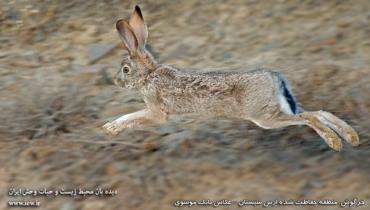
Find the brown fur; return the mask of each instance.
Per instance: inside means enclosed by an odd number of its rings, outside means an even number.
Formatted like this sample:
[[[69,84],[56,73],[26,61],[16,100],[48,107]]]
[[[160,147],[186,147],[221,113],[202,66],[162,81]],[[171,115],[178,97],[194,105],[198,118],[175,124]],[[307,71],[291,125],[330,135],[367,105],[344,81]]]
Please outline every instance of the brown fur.
[[[352,127],[329,112],[320,111],[310,112],[302,110],[298,113],[293,113],[294,111],[288,103],[286,92],[289,88],[284,79],[278,72],[262,69],[246,72],[214,72],[202,73],[174,68],[167,65],[157,63],[152,56],[145,48],[148,32],[139,7],[136,6],[129,22],[122,20],[117,21],[117,29],[123,44],[131,55],[123,60],[122,67],[115,76],[115,84],[121,87],[131,88],[140,91],[146,104],[146,109],[120,117],[114,121],[106,123],[103,127],[108,133],[116,135],[124,129],[152,123],[160,123],[165,122],[170,114],[194,114],[204,117],[221,117],[245,119],[252,121],[261,127],[268,129],[294,125],[307,125],[314,129],[332,149],[339,151],[342,147],[342,143],[336,132],[349,143],[356,146],[360,143],[357,133]],[[282,81],[284,81],[284,89],[282,89]]]

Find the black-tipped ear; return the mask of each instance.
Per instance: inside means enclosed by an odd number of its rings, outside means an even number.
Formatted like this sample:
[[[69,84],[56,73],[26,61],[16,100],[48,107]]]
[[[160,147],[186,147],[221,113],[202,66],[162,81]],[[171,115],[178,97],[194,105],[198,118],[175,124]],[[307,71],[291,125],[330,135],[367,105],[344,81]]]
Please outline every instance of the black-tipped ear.
[[[145,46],[148,35],[148,31],[140,8],[138,5],[136,5],[132,14],[129,21],[129,25],[131,26],[136,37],[138,42],[138,47],[139,49],[143,49]]]
[[[125,21],[121,19],[116,22],[116,28],[123,43],[131,55],[135,54],[138,48],[138,41],[130,25]]]

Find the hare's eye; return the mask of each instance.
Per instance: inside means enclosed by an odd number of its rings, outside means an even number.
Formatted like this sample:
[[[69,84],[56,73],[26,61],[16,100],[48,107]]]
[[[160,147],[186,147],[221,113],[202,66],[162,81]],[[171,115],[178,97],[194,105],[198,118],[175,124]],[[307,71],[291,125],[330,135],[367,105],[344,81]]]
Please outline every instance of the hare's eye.
[[[128,73],[130,70],[130,68],[126,65],[122,67],[122,69],[123,73]]]

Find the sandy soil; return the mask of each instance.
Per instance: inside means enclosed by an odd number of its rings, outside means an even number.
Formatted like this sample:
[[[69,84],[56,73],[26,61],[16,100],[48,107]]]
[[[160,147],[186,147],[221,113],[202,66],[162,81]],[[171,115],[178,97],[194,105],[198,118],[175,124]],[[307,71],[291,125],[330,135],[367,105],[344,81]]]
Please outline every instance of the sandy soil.
[[[314,131],[304,126],[272,130],[264,130],[249,122],[230,120],[216,120],[172,119],[169,123],[140,130],[128,130],[116,137],[106,136],[100,127],[118,115],[141,109],[144,105],[139,93],[114,87],[111,80],[120,65],[120,60],[125,53],[119,46],[119,41],[114,25],[116,19],[129,17],[133,4],[125,1],[19,1],[0,1],[0,191],[0,209],[10,209],[6,202],[14,200],[38,200],[42,204],[37,209],[79,210],[128,209],[163,210],[180,208],[174,206],[176,201],[223,200],[236,201],[233,205],[219,207],[216,209],[267,209],[260,206],[237,206],[242,199],[263,201],[308,199],[315,200],[331,199],[341,202],[354,199],[363,200],[366,204],[353,209],[370,209],[370,197],[370,2],[366,0],[350,1],[195,1],[142,1],[141,6],[149,27],[149,46],[158,60],[183,68],[236,69],[244,71],[259,67],[270,67],[285,73],[297,98],[306,110],[329,110],[348,122],[360,133],[361,145],[355,148],[345,144],[342,152],[331,151]],[[117,196],[23,196],[13,197],[8,195],[12,188],[67,190],[78,188],[94,190],[98,188],[117,190]],[[285,206],[282,209],[328,209],[321,205]],[[198,205],[184,209],[214,209]],[[329,207],[341,210],[340,204]]]

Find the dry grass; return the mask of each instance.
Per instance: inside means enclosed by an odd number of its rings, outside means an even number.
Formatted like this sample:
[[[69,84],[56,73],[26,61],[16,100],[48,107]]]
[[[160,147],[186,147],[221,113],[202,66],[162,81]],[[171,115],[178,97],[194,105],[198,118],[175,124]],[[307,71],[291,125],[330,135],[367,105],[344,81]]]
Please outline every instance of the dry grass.
[[[52,1],[47,4],[43,1],[1,2],[0,25],[0,109],[0,159],[5,170],[0,170],[0,189],[7,189],[9,185],[30,186],[43,186],[88,187],[103,186],[118,189],[119,195],[111,199],[103,199],[78,201],[66,199],[41,200],[47,209],[67,208],[76,209],[172,209],[172,202],[177,199],[282,199],[321,198],[340,199],[356,197],[370,201],[369,187],[370,153],[370,48],[367,15],[369,4],[366,0],[352,4],[348,2],[329,1],[321,2],[310,1],[275,4],[265,1],[202,2],[191,0],[187,1],[143,1],[142,6],[150,31],[149,41],[158,59],[181,67],[204,68],[240,68],[246,66],[267,66],[280,69],[288,78],[298,99],[305,109],[330,111],[347,121],[360,133],[361,146],[355,149],[346,144],[341,153],[332,152],[313,131],[306,127],[292,127],[276,130],[262,130],[249,122],[224,120],[174,120],[166,124],[137,131],[129,130],[114,138],[102,133],[100,127],[109,118],[143,108],[143,101],[136,92],[115,88],[110,85],[110,78],[114,74],[123,52],[116,48],[92,65],[88,56],[90,44],[114,44],[118,42],[114,29],[114,20],[129,15],[131,6],[128,2],[113,1],[106,3],[91,1]],[[8,199],[5,194],[0,195],[1,204]]]

